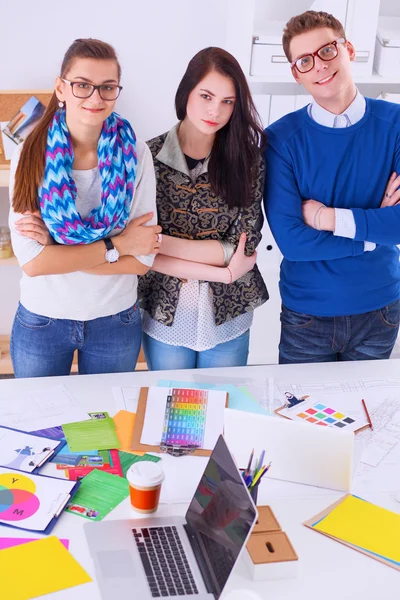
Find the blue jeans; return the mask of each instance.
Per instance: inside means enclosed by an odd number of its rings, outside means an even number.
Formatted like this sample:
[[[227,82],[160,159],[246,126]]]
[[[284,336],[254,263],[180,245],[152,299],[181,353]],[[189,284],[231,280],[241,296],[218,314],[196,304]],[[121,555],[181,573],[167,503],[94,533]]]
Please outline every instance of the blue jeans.
[[[389,358],[398,334],[400,319],[400,299],[378,310],[362,314],[342,317],[317,317],[306,314],[298,313],[282,306],[281,318],[281,335],[279,347],[279,363],[284,364],[383,359]]]
[[[32,313],[19,304],[13,323],[10,345],[11,357],[16,378],[69,375],[71,368],[74,351],[78,349],[78,369],[80,374],[127,372],[134,371],[141,345],[141,316],[137,301],[134,306],[117,314],[86,321],[50,318]]]
[[[197,351],[181,346],[175,346],[161,342],[143,332],[143,347],[147,363],[149,370],[171,370],[201,368],[242,366],[246,366],[249,349],[249,329],[245,333],[234,339],[217,345],[213,348],[203,351]]]

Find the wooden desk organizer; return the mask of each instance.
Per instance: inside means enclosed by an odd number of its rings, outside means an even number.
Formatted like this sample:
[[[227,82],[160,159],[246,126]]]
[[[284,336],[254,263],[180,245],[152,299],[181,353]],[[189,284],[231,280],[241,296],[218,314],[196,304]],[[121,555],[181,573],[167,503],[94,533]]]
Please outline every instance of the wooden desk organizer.
[[[273,512],[269,506],[258,507],[259,516],[251,534],[244,555],[244,559],[251,573],[254,580],[260,580],[286,578],[296,577],[298,572],[298,557],[286,534],[282,530]]]

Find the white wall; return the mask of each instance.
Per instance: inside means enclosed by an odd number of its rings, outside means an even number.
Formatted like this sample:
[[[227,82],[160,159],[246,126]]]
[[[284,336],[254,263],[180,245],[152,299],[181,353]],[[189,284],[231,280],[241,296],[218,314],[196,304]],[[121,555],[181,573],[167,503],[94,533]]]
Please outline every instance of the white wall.
[[[122,68],[122,84],[124,88],[116,109],[131,121],[139,138],[148,139],[169,129],[175,123],[174,98],[176,89],[189,61],[198,50],[211,45],[225,47],[226,19],[229,0],[118,0],[68,0],[22,0],[18,2],[0,0],[1,30],[0,89],[51,89],[58,73],[64,53],[73,40],[80,37],[95,37],[111,43],[117,51]],[[18,285],[19,271],[17,267],[0,266],[0,334],[9,333],[19,293]],[[0,187],[0,225],[7,223],[8,203],[8,190]]]

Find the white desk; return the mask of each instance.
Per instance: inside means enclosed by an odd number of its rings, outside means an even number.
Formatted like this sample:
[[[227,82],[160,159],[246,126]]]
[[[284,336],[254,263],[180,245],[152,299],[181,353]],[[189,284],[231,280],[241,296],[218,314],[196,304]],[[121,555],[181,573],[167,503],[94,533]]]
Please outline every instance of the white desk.
[[[399,600],[400,573],[395,570],[304,527],[303,522],[342,496],[342,494],[308,486],[285,483],[275,487],[270,480],[260,486],[258,503],[271,505],[282,527],[288,534],[299,556],[300,573],[298,578],[254,583],[250,580],[246,567],[240,560],[227,586],[227,590],[242,588],[254,589],[264,598],[270,600],[310,600],[323,598],[327,600],[354,600],[360,598],[364,600]],[[0,397],[8,397],[26,390],[41,389],[62,383],[87,411],[106,410],[113,415],[115,411],[115,404],[112,393],[112,386],[145,386],[156,383],[160,379],[193,380],[193,371],[169,372],[145,372],[128,374],[85,376],[0,381]],[[201,374],[260,380],[271,377],[276,381],[292,382],[345,381],[364,378],[400,378],[400,360],[389,360],[358,363],[328,363],[316,365],[264,366],[229,369],[201,370]],[[94,574],[93,564],[87,548],[83,527],[86,520],[70,514],[63,514],[52,534],[70,539],[70,551],[93,578]],[[52,600],[100,600],[97,584],[93,582],[51,595]],[[393,498],[400,487],[400,464],[396,476],[390,490],[363,494],[365,498],[400,513],[400,504]],[[128,498],[106,518],[116,519],[137,516],[131,511]],[[159,516],[185,513],[186,505],[160,505]],[[0,536],[26,536],[31,534],[0,526]]]

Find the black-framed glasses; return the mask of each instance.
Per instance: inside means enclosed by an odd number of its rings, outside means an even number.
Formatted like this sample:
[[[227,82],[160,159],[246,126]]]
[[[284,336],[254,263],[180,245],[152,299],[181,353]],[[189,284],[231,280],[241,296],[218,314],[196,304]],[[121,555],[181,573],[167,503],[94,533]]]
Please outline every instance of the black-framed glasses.
[[[113,101],[117,99],[123,87],[118,85],[112,84],[108,84],[94,85],[87,82],[72,82],[65,79],[61,80],[71,86],[72,94],[76,97],[82,99],[86,99],[93,95],[94,91],[97,90],[101,98],[105,101]]]
[[[309,53],[299,57],[297,60],[291,63],[291,68],[295,67],[301,73],[305,73],[311,71],[315,65],[315,56],[317,56],[322,60],[327,62],[333,60],[338,55],[338,51],[337,44],[342,44],[346,43],[345,38],[339,38],[327,44],[326,44],[313,53]]]

